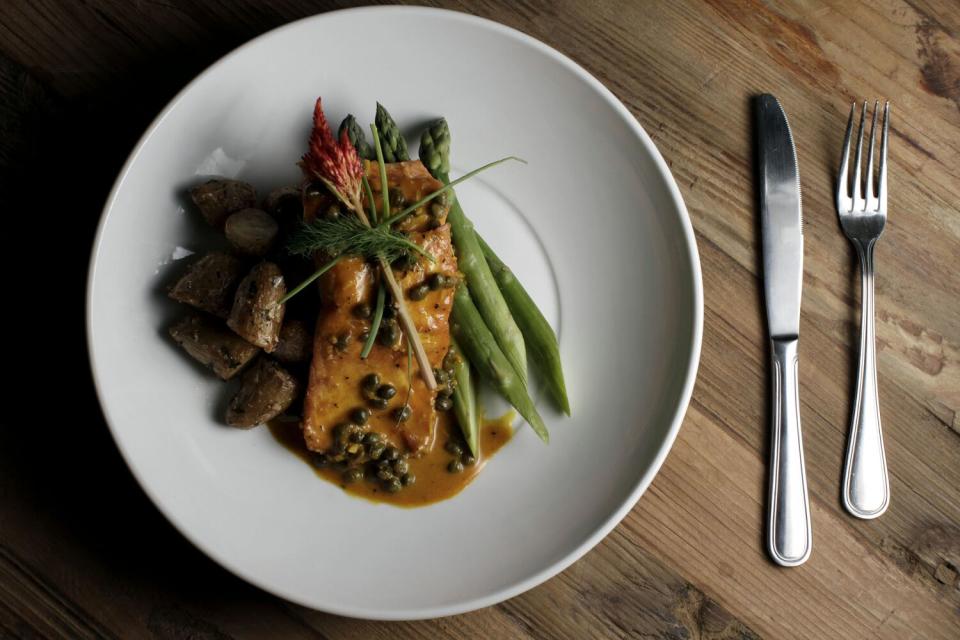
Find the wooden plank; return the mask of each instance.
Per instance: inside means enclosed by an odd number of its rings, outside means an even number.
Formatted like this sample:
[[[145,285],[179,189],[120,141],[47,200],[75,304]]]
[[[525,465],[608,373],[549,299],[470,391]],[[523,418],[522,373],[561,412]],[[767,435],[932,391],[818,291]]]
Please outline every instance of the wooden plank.
[[[528,32],[571,56],[610,87],[639,118],[671,166],[694,222],[703,264],[706,309],[703,355],[692,408],[673,452],[643,501],[598,549],[549,583],[501,605],[456,618],[399,624],[348,620],[291,606],[235,580],[187,545],[146,502],[112,448],[91,396],[78,403],[77,414],[90,417],[83,432],[65,434],[65,451],[47,453],[43,432],[0,429],[0,628],[5,635],[204,637],[638,637],[959,637],[960,621],[960,283],[954,272],[960,250],[960,11],[954,1],[884,0],[874,3],[739,0],[706,2],[444,1],[432,3],[481,15]],[[165,101],[204,66],[244,40],[291,19],[354,3],[312,2],[61,3],[0,3],[0,197],[5,210],[29,210],[36,202],[26,195],[44,187],[48,148],[80,150],[86,162],[56,180],[71,196],[72,211],[54,254],[79,263],[107,187],[134,140]],[[806,257],[801,350],[801,400],[816,545],[810,563],[793,571],[776,568],[763,556],[762,527],[766,477],[767,373],[752,172],[749,95],[773,91],[786,105],[797,143],[804,193]],[[878,249],[877,314],[879,380],[892,492],[891,510],[877,521],[859,522],[845,515],[839,502],[839,486],[858,336],[858,268],[832,211],[833,180],[850,100],[888,97],[892,102],[890,222]],[[83,347],[65,353],[67,378],[88,379]],[[82,289],[81,274],[65,276],[64,289]]]

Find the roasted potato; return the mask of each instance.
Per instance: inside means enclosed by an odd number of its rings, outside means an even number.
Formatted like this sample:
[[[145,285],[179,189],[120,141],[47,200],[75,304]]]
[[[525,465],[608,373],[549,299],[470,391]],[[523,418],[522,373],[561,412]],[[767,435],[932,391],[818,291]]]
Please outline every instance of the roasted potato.
[[[220,178],[210,180],[191,189],[190,194],[193,201],[209,224],[218,229],[222,228],[227,218],[231,213],[256,206],[256,193],[253,186],[245,182],[229,179]]]
[[[182,277],[170,288],[168,294],[173,299],[225,319],[229,316],[236,288],[244,274],[244,263],[236,257],[223,253],[210,253],[193,262]]]
[[[179,320],[168,330],[175,342],[181,346],[188,354],[204,365],[212,369],[216,375],[225,380],[229,379],[245,367],[258,353],[259,349],[225,328],[221,323],[207,317],[192,315]]]
[[[286,287],[280,268],[274,263],[265,261],[256,265],[241,282],[238,287],[227,323],[229,327],[244,339],[268,352],[272,352],[277,346],[286,306],[278,303],[286,293]]]
[[[312,335],[306,324],[299,320],[287,320],[283,325],[280,331],[278,344],[272,355],[283,363],[292,364],[304,363],[309,360],[312,352]]]
[[[276,220],[267,213],[258,209],[246,208],[232,214],[225,220],[224,231],[226,238],[230,244],[238,253],[251,256],[262,257],[268,253],[276,241],[279,231],[279,226]]]
[[[233,427],[250,428],[264,423],[286,410],[298,396],[301,384],[273,359],[263,356],[242,375],[240,388],[231,400],[226,413],[226,422]]]
[[[289,233],[299,225],[303,218],[303,206],[301,190],[295,187],[285,187],[272,191],[264,200],[263,207],[278,223],[283,233]]]

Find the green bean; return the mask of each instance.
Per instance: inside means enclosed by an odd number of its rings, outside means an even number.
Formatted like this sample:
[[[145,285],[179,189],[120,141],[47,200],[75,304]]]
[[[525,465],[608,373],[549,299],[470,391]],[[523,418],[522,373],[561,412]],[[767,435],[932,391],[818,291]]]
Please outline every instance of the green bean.
[[[549,441],[548,431],[529,396],[525,383],[517,374],[496,342],[472,300],[467,287],[461,285],[456,289],[451,326],[454,337],[463,350],[469,362],[475,366],[482,377],[486,378],[521,415],[531,426],[544,443]]]
[[[496,281],[516,322],[523,334],[527,347],[530,351],[534,365],[540,372],[547,384],[549,392],[561,410],[567,415],[571,413],[563,374],[558,342],[555,333],[525,289],[510,269],[496,254],[478,233],[476,237]]]

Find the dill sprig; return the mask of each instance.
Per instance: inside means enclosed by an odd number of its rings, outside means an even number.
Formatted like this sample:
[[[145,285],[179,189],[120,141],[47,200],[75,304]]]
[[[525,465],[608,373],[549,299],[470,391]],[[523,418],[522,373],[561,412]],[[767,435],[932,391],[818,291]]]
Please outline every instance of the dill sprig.
[[[294,255],[309,257],[319,251],[331,256],[356,256],[366,258],[378,258],[382,256],[388,263],[402,257],[407,257],[412,252],[422,255],[431,261],[435,261],[433,256],[401,233],[385,227],[367,227],[354,215],[343,215],[333,219],[320,218],[310,223],[303,223],[287,243],[287,251]]]

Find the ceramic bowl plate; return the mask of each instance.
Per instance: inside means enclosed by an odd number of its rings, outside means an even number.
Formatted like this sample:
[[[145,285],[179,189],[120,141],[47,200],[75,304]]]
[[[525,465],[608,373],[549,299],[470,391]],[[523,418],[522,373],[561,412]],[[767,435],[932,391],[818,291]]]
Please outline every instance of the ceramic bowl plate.
[[[633,506],[657,472],[676,436],[693,386],[701,342],[702,308],[701,275],[691,224],[675,182],[651,140],[624,106],[599,82],[562,54],[515,30],[467,15],[430,9],[374,8],[331,13],[296,22],[257,38],[216,63],[185,88],[152,124],[130,156],[107,202],[93,250],[88,293],[88,339],[95,381],[108,424],[128,466],[159,509],[193,543],[233,573],[285,599],[328,612],[365,618],[410,619],[454,614],[493,604],[529,589],[564,569],[602,539]],[[265,428],[243,432],[222,426],[223,384],[192,363],[166,336],[166,326],[179,311],[162,293],[178,257],[207,243],[198,214],[187,207],[184,190],[208,174],[242,177],[263,191],[299,181],[296,161],[305,149],[313,103],[319,94],[335,124],[349,111],[370,122],[378,100],[387,105],[415,148],[420,124],[443,114],[453,130],[453,176],[510,153],[530,163],[499,166],[458,190],[465,209],[485,237],[514,269],[559,331],[574,417],[566,419],[539,401],[553,440],[546,446],[524,425],[473,484],[454,499],[412,511],[356,499],[316,477],[306,464],[279,445]]]

